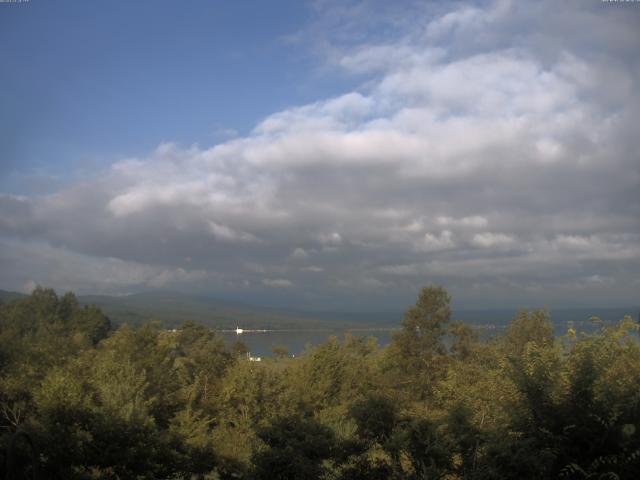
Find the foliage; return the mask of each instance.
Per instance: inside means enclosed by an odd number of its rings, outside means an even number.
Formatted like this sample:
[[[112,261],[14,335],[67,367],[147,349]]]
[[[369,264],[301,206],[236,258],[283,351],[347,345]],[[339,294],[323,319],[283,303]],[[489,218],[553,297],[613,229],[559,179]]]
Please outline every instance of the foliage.
[[[613,327],[602,325],[590,335],[573,331],[557,339],[546,311],[520,312],[503,334],[482,342],[474,329],[461,322],[451,322],[450,297],[443,287],[426,286],[405,315],[401,329],[389,346],[380,349],[374,340],[355,337],[332,338],[292,359],[283,345],[274,349],[276,358],[253,363],[246,358],[242,345],[226,345],[212,330],[188,321],[175,331],[164,330],[156,323],[112,329],[108,318],[97,308],[81,306],[73,294],[57,295],[53,290],[38,288],[29,296],[0,305],[0,451],[5,451],[10,434],[20,429],[30,432],[42,449],[41,464],[45,478],[56,479],[325,479],[329,480],[408,479],[635,479],[640,471],[640,347],[637,324],[629,316]]]
[[[389,350],[388,360],[390,377],[404,381],[396,385],[402,385],[402,389],[419,398],[424,399],[430,396],[437,381],[445,371],[446,351],[443,340],[451,316],[450,297],[444,288],[437,286],[427,286],[421,290],[415,305],[411,307],[406,311],[402,324],[402,329],[394,338]]]
[[[319,478],[323,472],[322,462],[331,458],[335,445],[335,436],[332,430],[312,419],[298,416],[288,416],[276,419],[271,425],[258,431],[258,437],[265,443],[265,448],[259,449],[253,456],[254,471],[252,476],[257,480],[313,480]]]

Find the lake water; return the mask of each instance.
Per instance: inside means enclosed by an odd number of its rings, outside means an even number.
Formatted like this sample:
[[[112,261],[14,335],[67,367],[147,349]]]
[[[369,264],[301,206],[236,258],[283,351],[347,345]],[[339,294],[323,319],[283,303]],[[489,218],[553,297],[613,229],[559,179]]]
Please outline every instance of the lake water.
[[[218,332],[228,345],[241,340],[249,349],[251,356],[258,357],[264,357],[273,356],[273,348],[277,346],[283,346],[287,347],[290,355],[298,355],[304,351],[307,346],[315,346],[325,342],[332,336],[336,336],[341,342],[347,334],[360,337],[375,337],[379,346],[385,346],[391,341],[392,335],[398,329],[392,328],[384,329],[345,329],[299,330],[246,331],[241,334],[237,334],[233,331],[226,331]]]
[[[340,341],[344,340],[345,335],[349,335],[361,337],[374,337],[377,341],[378,345],[382,347],[389,344],[394,333],[400,330],[399,327],[356,329],[325,329],[309,330],[305,329],[293,330],[245,331],[241,334],[229,330],[218,331],[228,345],[240,340],[247,346],[252,357],[266,357],[273,356],[273,348],[277,346],[284,346],[288,348],[289,354],[298,356],[309,346],[316,346],[325,342],[332,336],[337,337]],[[554,321],[555,336],[561,336],[566,334],[569,327],[573,327],[579,332],[591,333],[602,327],[588,320]],[[480,329],[480,338],[486,339],[504,331],[506,324],[471,325]],[[610,326],[618,323],[609,320],[603,322],[603,326]]]

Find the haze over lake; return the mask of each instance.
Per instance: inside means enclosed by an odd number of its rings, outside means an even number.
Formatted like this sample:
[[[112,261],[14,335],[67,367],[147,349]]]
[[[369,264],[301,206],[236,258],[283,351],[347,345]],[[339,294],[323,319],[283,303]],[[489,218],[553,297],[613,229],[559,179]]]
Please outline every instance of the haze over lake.
[[[343,342],[346,336],[372,338],[381,347],[385,347],[391,342],[393,335],[401,330],[400,322],[372,328],[338,327],[256,330],[245,330],[239,334],[232,330],[217,330],[228,345],[239,341],[246,345],[251,355],[255,357],[272,357],[274,347],[286,347],[290,355],[299,355],[307,349],[325,343],[331,336]],[[640,308],[622,308],[618,309],[565,309],[550,312],[554,328],[554,333],[559,336],[566,334],[571,327],[578,332],[593,333],[605,326],[615,325],[626,315],[631,315],[635,312],[640,320]],[[454,314],[454,318],[463,319],[477,331],[482,338],[488,339],[502,333],[518,312],[507,310],[484,310],[482,311],[465,311]]]

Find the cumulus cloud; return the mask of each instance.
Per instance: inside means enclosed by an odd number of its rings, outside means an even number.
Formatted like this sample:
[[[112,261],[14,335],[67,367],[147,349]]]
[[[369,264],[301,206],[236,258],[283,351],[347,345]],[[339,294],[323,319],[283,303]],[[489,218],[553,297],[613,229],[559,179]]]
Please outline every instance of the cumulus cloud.
[[[263,280],[263,284],[267,286],[267,287],[282,288],[288,288],[293,286],[293,284],[290,280],[286,279],[274,278],[275,279],[269,278]]]
[[[457,297],[485,305],[516,293],[526,301],[545,301],[568,291],[568,302],[632,302],[638,285],[636,273],[640,267],[640,174],[636,127],[640,118],[639,11],[593,2],[495,2],[369,7],[367,3],[319,2],[313,34],[316,52],[327,67],[362,80],[356,90],[277,112],[259,121],[252,132],[209,147],[161,145],[147,157],[116,161],[106,172],[43,197],[0,196],[0,236],[4,243],[1,279],[5,288],[16,288],[30,281],[105,291],[166,286],[226,291],[242,288],[257,299],[262,289],[289,288],[303,304],[326,305],[327,298],[346,305],[376,289],[374,302],[407,301],[421,284],[432,281],[445,283]],[[54,250],[70,260],[67,266],[55,261]]]
[[[473,216],[469,216],[460,218],[455,218],[444,216],[440,216],[436,218],[436,222],[440,225],[446,226],[465,227],[482,228],[487,226],[488,222],[486,218],[478,215]]]
[[[291,254],[291,258],[296,259],[305,259],[309,257],[309,255],[305,249],[298,247],[299,248],[295,248]]]
[[[446,249],[454,247],[454,243],[452,237],[452,232],[448,230],[444,230],[436,235],[427,232],[421,242],[416,245],[417,250],[433,251]]]
[[[78,290],[85,292],[127,293],[134,289],[146,288],[150,289],[170,287],[176,284],[197,287],[199,283],[213,280],[213,275],[201,269],[190,269],[156,264],[152,265],[110,257],[96,257],[76,253],[62,247],[55,247],[47,244],[18,242],[2,240],[0,244],[0,263],[5,267],[0,274],[0,281],[6,284],[11,282],[22,287],[12,287],[17,290],[29,292],[37,285],[55,286],[61,290]]]
[[[315,273],[322,272],[325,270],[321,267],[316,266],[314,265],[310,265],[312,266],[303,267],[301,270],[305,272],[313,272]]]
[[[483,233],[475,234],[473,237],[472,242],[476,245],[483,248],[489,248],[512,245],[516,240],[511,236],[500,233],[484,232]]]
[[[237,242],[253,242],[258,241],[256,236],[247,232],[237,231],[225,225],[219,224],[213,221],[209,221],[209,227],[212,234],[215,238],[222,241]]]

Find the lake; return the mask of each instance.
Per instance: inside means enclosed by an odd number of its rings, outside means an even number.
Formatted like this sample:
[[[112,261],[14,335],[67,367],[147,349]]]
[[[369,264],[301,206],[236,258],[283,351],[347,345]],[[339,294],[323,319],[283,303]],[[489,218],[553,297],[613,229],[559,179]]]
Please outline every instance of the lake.
[[[392,339],[393,333],[399,331],[400,327],[381,327],[377,328],[340,328],[285,330],[246,330],[239,335],[233,330],[220,330],[216,331],[224,338],[226,344],[230,345],[237,341],[241,341],[247,346],[252,357],[268,357],[273,356],[273,347],[278,346],[284,346],[288,348],[289,354],[297,356],[309,346],[316,346],[327,341],[329,337],[336,336],[340,341],[344,340],[345,335],[376,338],[378,345],[382,347],[388,345]],[[569,327],[575,328],[579,332],[591,333],[603,326],[612,326],[618,322],[608,318],[600,324],[595,324],[589,320],[585,320],[585,315],[574,315],[557,315],[558,319],[553,323],[555,336],[561,336],[566,334]],[[508,322],[504,321],[499,324],[486,323],[482,325],[470,324],[473,328],[479,328],[481,339],[487,339],[505,330]]]
[[[293,330],[245,331],[239,335],[233,331],[218,331],[228,345],[241,340],[248,348],[252,357],[264,357],[273,356],[273,347],[278,346],[287,346],[289,354],[298,356],[309,345],[315,346],[325,342],[330,336],[335,336],[342,341],[347,334],[362,337],[376,337],[379,346],[386,346],[391,340],[392,334],[399,329],[393,328],[359,329],[343,329]]]

